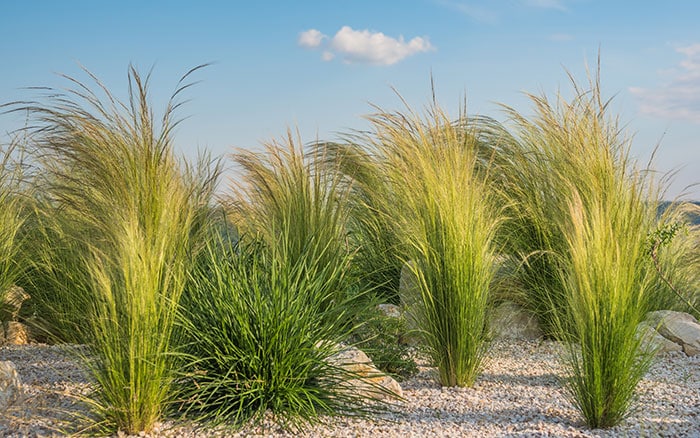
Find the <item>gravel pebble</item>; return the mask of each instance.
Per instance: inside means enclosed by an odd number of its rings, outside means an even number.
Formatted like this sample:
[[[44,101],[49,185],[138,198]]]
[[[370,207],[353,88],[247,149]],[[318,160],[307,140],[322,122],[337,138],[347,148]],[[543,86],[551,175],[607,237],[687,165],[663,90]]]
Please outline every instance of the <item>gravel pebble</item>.
[[[135,435],[142,437],[319,437],[480,437],[488,436],[499,437],[598,437],[631,436],[700,437],[700,356],[690,357],[681,352],[661,353],[638,388],[638,400],[631,415],[619,426],[604,430],[589,430],[565,396],[560,381],[563,371],[558,359],[558,344],[547,341],[501,341],[493,344],[482,374],[473,388],[442,388],[433,380],[434,370],[424,366],[416,377],[402,383],[405,399],[397,404],[395,411],[370,419],[329,418],[325,424],[310,427],[302,432],[286,432],[279,428],[270,417],[260,427],[250,427],[237,431],[207,428],[167,421],[159,423],[152,433]],[[0,415],[0,437],[36,437],[63,436],[62,430],[75,430],[76,416],[85,415],[86,407],[75,397],[90,390],[89,379],[65,347],[32,345],[0,347],[0,360],[14,361],[24,386],[23,399]]]

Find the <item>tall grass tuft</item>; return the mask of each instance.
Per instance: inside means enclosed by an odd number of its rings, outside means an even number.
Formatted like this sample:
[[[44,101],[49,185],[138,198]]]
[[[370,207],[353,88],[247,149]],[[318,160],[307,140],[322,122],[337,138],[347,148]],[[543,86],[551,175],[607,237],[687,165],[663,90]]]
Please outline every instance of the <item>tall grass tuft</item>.
[[[484,147],[475,125],[463,115],[454,123],[439,107],[434,106],[424,118],[414,113],[409,114],[380,112],[368,118],[374,131],[364,139],[364,148],[376,163],[373,170],[383,185],[377,186],[381,213],[387,215],[389,228],[396,231],[402,250],[403,262],[410,261],[420,289],[417,306],[412,309],[424,342],[438,368],[440,384],[447,386],[471,386],[478,375],[487,345],[487,323],[486,314],[495,266],[495,234],[501,219],[492,191],[486,186],[488,161],[484,161],[481,152]],[[367,214],[374,215],[375,211],[367,209]]]
[[[133,433],[150,430],[161,417],[169,399],[173,376],[173,325],[178,304],[207,214],[217,170],[205,164],[194,169],[178,159],[173,150],[173,112],[179,105],[174,101],[186,87],[183,83],[192,71],[183,77],[158,124],[149,105],[147,77],[143,79],[133,67],[129,69],[129,103],[122,104],[93,76],[102,97],[85,85],[70,78],[76,88],[58,93],[47,102],[29,106],[37,122],[36,142],[46,176],[47,203],[55,220],[48,224],[49,231],[63,247],[49,263],[58,280],[76,280],[78,284],[54,282],[55,292],[74,305],[72,319],[85,318],[83,339],[90,345],[91,356],[85,360],[98,386],[89,401],[99,420],[98,426]]]
[[[251,419],[259,421],[268,409],[288,428],[319,420],[322,414],[360,414],[369,412],[360,396],[346,390],[342,382],[352,376],[332,366],[325,360],[334,353],[338,343],[348,340],[371,302],[366,291],[358,291],[351,275],[350,265],[352,254],[345,243],[346,191],[339,186],[337,178],[319,168],[320,158],[306,155],[290,133],[285,141],[267,144],[265,153],[242,151],[233,156],[241,168],[240,181],[235,184],[235,196],[229,204],[231,216],[242,233],[238,244],[216,235],[211,238],[206,256],[202,258],[182,301],[182,325],[188,374],[182,379],[182,408],[188,416],[237,425]]]
[[[233,155],[234,160],[241,168],[241,179],[232,186],[234,195],[228,204],[234,222],[244,236],[260,238],[273,252],[293,266],[305,263],[303,259],[310,257],[321,270],[309,275],[320,275],[326,265],[342,264],[350,250],[346,240],[347,202],[348,191],[342,186],[336,174],[325,170],[321,165],[323,161],[316,151],[307,156],[302,149],[301,141],[289,131],[285,140],[268,142],[264,153],[241,150]],[[347,285],[338,283],[336,288],[340,298]],[[329,301],[319,304],[325,307],[331,305]]]
[[[516,238],[514,245],[524,259],[522,277],[529,303],[542,303],[536,307],[551,333],[570,347],[565,359],[571,369],[566,385],[573,402],[591,427],[608,427],[619,423],[629,411],[637,384],[648,368],[653,353],[642,346],[636,336],[636,329],[654,300],[653,282],[654,273],[648,249],[648,236],[656,228],[659,191],[649,172],[639,168],[629,155],[630,140],[619,130],[617,120],[608,116],[608,103],[601,100],[599,81],[596,77],[588,91],[575,87],[576,96],[569,102],[559,98],[554,105],[545,97],[530,96],[535,105],[536,115],[530,119],[510,111],[515,126],[510,193],[513,198],[513,215],[521,233],[512,233]]]
[[[329,264],[323,260],[323,254],[308,246],[306,256],[292,263],[264,243],[241,241],[239,248],[230,242],[222,242],[215,237],[183,300],[181,325],[186,343],[183,351],[187,365],[180,385],[180,410],[189,418],[238,427],[249,421],[261,422],[266,412],[271,412],[283,427],[294,430],[305,424],[321,421],[322,415],[365,415],[373,410],[368,401],[358,394],[345,390],[344,381],[357,376],[331,365],[326,359],[336,352],[335,348],[349,337],[347,322],[349,316],[355,316],[366,308],[358,305],[357,296],[349,296],[343,301],[338,300],[337,285],[343,283],[349,263]],[[332,302],[333,306],[324,307],[323,303]]]
[[[328,142],[318,143],[315,146],[319,152],[317,156],[323,159],[325,168],[331,172],[335,172],[351,193],[347,198],[349,218],[348,223],[348,243],[354,251],[353,268],[368,287],[374,290],[381,299],[389,303],[400,304],[399,286],[402,267],[407,256],[405,247],[400,236],[400,230],[396,229],[393,219],[399,200],[394,199],[395,193],[385,175],[381,170],[383,156],[372,153],[363,146],[364,140],[360,135],[348,135],[345,141],[337,143]]]
[[[622,421],[629,412],[637,385],[650,366],[653,355],[641,342],[636,330],[646,313],[653,277],[648,260],[646,230],[652,217],[632,186],[618,192],[619,196],[616,200],[585,202],[575,195],[570,203],[571,213],[570,229],[566,234],[570,252],[570,259],[562,276],[569,314],[572,333],[561,330],[569,348],[568,362],[571,368],[568,387],[572,400],[590,426],[596,428],[612,427]]]

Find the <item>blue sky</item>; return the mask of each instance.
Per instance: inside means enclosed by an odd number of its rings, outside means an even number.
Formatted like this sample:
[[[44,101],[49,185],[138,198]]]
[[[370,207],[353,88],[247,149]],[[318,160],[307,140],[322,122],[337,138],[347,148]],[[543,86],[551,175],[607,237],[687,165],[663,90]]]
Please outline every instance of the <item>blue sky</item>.
[[[372,111],[370,102],[388,110],[403,109],[392,88],[396,88],[412,107],[420,108],[430,101],[430,75],[435,79],[438,101],[454,115],[466,96],[468,112],[504,119],[498,103],[505,103],[527,114],[531,110],[523,92],[555,94],[560,89],[565,96],[570,90],[565,68],[582,82],[586,80],[585,62],[594,67],[600,48],[603,89],[628,131],[635,134],[632,154],[645,163],[658,142],[662,142],[654,165],[659,171],[679,170],[668,196],[675,196],[690,184],[700,182],[700,25],[700,2],[692,0],[656,1],[557,0],[253,1],[58,1],[1,1],[0,6],[0,103],[35,96],[23,86],[67,86],[55,73],[64,73],[85,80],[80,64],[95,74],[118,96],[125,96],[127,67],[131,62],[144,73],[153,68],[151,91],[155,108],[162,108],[181,75],[197,64],[214,63],[194,76],[200,83],[185,94],[190,100],[178,114],[187,118],[177,131],[177,147],[192,157],[203,147],[220,156],[237,148],[258,148],[261,143],[284,135],[288,127],[299,130],[304,141],[336,138],[337,133],[367,127],[361,116]],[[19,114],[0,116],[0,136],[25,124]],[[690,198],[700,199],[700,187],[686,190]]]

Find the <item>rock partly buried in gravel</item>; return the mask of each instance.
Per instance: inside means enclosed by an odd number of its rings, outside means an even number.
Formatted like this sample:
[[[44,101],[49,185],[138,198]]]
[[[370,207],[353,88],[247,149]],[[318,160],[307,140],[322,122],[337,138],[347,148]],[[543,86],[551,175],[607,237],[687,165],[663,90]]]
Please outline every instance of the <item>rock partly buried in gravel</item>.
[[[657,354],[674,351],[682,351],[681,345],[667,339],[658,332],[656,330],[649,322],[643,321],[637,327],[637,334],[642,340],[642,345],[651,350],[655,350]]]
[[[519,305],[509,301],[505,301],[493,310],[490,321],[491,334],[498,339],[521,340],[535,340],[541,338],[543,334],[535,315],[525,309]]]
[[[0,361],[0,409],[4,410],[7,407],[14,403],[17,399],[21,391],[21,382],[13,362],[9,361]]]
[[[345,382],[350,390],[365,397],[375,399],[382,399],[399,398],[403,397],[403,392],[401,387],[397,381],[382,372],[375,367],[369,357],[363,352],[355,347],[344,347],[339,345],[335,345],[337,352],[328,358],[329,363],[352,373],[359,377]]]
[[[653,327],[664,337],[669,340],[680,345],[685,353],[689,356],[700,355],[700,325],[696,319],[691,315],[686,313],[666,310],[649,312],[646,317],[646,321]]]

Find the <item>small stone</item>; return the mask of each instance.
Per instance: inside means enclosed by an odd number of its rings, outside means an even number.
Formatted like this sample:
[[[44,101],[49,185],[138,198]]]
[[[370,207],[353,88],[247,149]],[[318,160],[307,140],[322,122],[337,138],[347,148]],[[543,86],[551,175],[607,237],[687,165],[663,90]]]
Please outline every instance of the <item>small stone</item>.
[[[21,382],[14,363],[10,361],[0,361],[0,408],[4,409],[15,402],[21,392]]]

